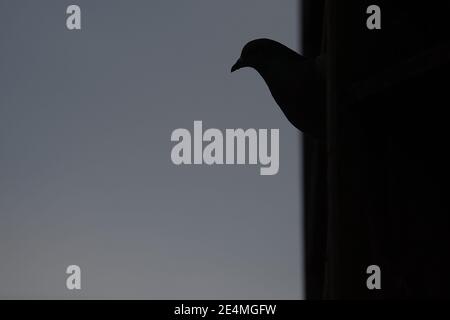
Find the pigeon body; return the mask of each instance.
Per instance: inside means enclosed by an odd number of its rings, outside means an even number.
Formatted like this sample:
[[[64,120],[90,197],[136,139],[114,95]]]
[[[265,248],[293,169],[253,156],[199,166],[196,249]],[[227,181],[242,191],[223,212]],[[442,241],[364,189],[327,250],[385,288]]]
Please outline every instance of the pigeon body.
[[[230,71],[233,72],[245,67],[250,67],[255,69],[259,73],[266,83],[275,101],[289,121],[298,129],[305,133],[317,138],[323,138],[325,135],[325,86],[322,58],[306,58],[287,47],[275,41],[268,39],[257,39],[246,44],[243,49],[240,57]]]

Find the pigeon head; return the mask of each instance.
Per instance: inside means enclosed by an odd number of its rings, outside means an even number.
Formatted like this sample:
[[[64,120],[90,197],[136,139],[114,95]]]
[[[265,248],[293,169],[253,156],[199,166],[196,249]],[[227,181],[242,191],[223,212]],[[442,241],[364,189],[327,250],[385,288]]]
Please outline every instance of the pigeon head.
[[[232,67],[230,72],[233,72],[245,67],[250,67],[255,69],[259,71],[264,67],[268,65],[271,61],[275,61],[287,55],[294,55],[299,56],[294,51],[283,45],[273,40],[267,39],[258,39],[250,41],[246,44],[242,50],[240,57]]]
[[[232,67],[231,72],[247,67],[255,69],[266,83],[274,99],[288,120],[298,129],[317,138],[322,138],[325,134],[325,81],[323,61],[321,57],[307,58],[278,42],[268,39],[258,39],[248,42],[243,48],[240,57]]]

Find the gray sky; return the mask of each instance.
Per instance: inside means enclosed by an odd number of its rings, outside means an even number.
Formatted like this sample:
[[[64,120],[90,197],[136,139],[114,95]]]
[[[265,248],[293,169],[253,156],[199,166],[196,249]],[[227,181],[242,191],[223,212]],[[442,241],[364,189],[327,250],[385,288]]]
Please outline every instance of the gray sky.
[[[253,38],[270,37],[295,49],[298,45],[297,0],[212,1],[208,0],[178,1],[105,1],[0,0],[0,223],[0,298],[135,298],[158,299],[295,299],[303,297],[301,251],[300,134],[290,125],[276,105],[264,83],[255,71],[247,69],[231,75],[230,70],[245,43]],[[204,128],[280,128],[280,172],[274,176],[259,176],[259,166],[174,166],[170,159],[172,130],[179,128],[192,130],[193,120],[202,120]],[[65,8],[74,2],[82,8],[82,31],[68,31],[65,26]],[[65,289],[65,268],[71,264],[80,265],[82,272],[82,291],[75,292]]]

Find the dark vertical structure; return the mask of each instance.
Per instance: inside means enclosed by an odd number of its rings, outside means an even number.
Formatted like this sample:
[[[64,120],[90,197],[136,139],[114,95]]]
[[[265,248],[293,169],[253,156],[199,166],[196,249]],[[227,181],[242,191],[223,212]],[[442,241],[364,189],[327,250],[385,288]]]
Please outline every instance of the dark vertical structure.
[[[305,192],[304,203],[305,219],[304,224],[305,228],[304,232],[305,238],[305,260],[306,286],[307,298],[320,299],[323,294],[325,263],[327,221],[327,203],[326,198],[321,195],[326,195],[326,167],[325,144],[317,141],[306,135],[303,136],[304,178],[304,188]],[[319,0],[315,1],[302,1],[300,12],[302,16],[301,21],[301,35],[303,55],[309,57],[314,57],[323,54],[324,46],[323,38],[324,28],[324,0]]]
[[[450,297],[450,250],[449,157],[450,137],[447,110],[450,106],[450,35],[446,16],[450,11],[450,4],[445,1],[414,3],[407,1],[325,0],[323,7],[314,0],[305,0],[305,15],[313,9],[314,23],[307,19],[303,23],[324,24],[321,49],[317,51],[317,40],[310,42],[316,51],[328,56],[327,115],[328,136],[324,148],[311,141],[305,141],[305,216],[307,298],[395,298]],[[368,290],[366,286],[366,267],[373,264],[381,268],[382,290]],[[377,4],[381,8],[382,30],[368,30],[366,26],[367,6]],[[321,37],[308,27],[304,30],[314,37]]]

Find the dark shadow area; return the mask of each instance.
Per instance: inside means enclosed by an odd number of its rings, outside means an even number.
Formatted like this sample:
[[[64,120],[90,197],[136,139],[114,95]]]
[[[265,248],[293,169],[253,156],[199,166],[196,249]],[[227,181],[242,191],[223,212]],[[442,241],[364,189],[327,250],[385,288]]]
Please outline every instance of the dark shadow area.
[[[376,1],[382,12],[382,30],[370,30],[366,29],[366,9],[373,1],[357,0],[344,1],[329,0],[324,2],[305,0],[303,13],[307,18],[309,10],[314,12],[304,22],[312,25],[305,28],[304,46],[310,46],[308,52],[324,52],[330,56],[328,67],[327,118],[328,138],[323,148],[306,138],[304,145],[305,159],[305,225],[307,298],[392,298],[449,297],[450,275],[450,238],[449,171],[449,142],[447,109],[450,105],[449,91],[450,56],[449,29],[446,16],[450,9],[449,2],[415,3],[404,1]],[[374,264],[381,267],[382,290],[368,290],[366,286],[366,267]],[[315,38],[322,36],[320,25],[325,24],[325,46]]]

